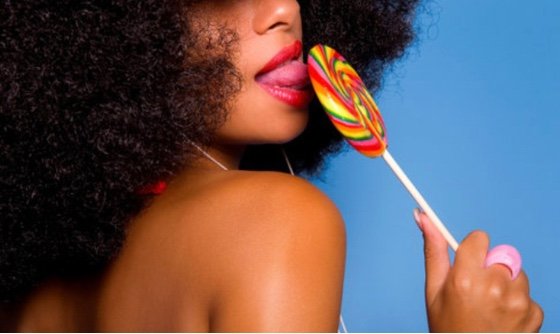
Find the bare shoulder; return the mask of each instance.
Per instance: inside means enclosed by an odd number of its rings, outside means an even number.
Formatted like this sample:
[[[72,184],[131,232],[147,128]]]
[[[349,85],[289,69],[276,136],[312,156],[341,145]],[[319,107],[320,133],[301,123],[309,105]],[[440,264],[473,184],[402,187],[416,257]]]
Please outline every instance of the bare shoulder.
[[[316,227],[317,224],[327,225],[331,224],[337,225],[342,222],[339,212],[335,205],[327,196],[311,183],[301,178],[281,173],[267,172],[255,172],[253,173],[241,173],[224,182],[219,190],[225,201],[231,205],[233,209],[241,210],[245,214],[247,219],[255,219],[261,224],[269,221],[273,224],[275,220],[281,219],[285,228],[293,219],[298,221],[297,227],[301,228],[307,225]]]
[[[312,184],[300,178],[276,172],[233,172],[198,175],[185,183],[185,188],[171,186],[130,228],[124,249],[113,267],[107,286],[104,300],[105,314],[109,314],[107,329],[133,331],[140,328],[158,331],[163,328],[149,326],[156,323],[175,324],[164,331],[210,331],[245,332],[336,331],[341,298],[345,256],[345,232],[342,217],[330,199]]]
[[[219,251],[213,254],[220,274],[228,278],[217,283],[218,298],[211,328],[218,331],[335,331],[339,313],[345,257],[345,236],[344,225],[341,215],[330,199],[312,184],[302,179],[285,174],[260,172],[232,175],[230,180],[224,180],[217,196],[227,203],[228,210],[215,217],[220,222],[211,238],[221,246]]]
[[[321,191],[311,183],[301,178],[285,174],[272,172],[236,172],[206,188],[207,193],[200,193],[207,205],[201,209],[198,221],[205,221],[202,227],[207,239],[224,247],[231,247],[228,254],[237,254],[236,261],[248,261],[253,267],[256,263],[254,254],[243,258],[244,253],[257,250],[263,253],[270,252],[269,256],[280,256],[293,257],[305,255],[320,251],[322,255],[316,254],[322,258],[345,253],[345,229],[343,219],[335,204]]]
[[[247,237],[254,236],[269,238],[280,238],[283,232],[289,233],[314,230],[319,235],[344,238],[344,224],[336,205],[321,191],[311,183],[301,178],[285,174],[273,172],[236,172],[223,173],[220,177],[210,178],[183,200],[178,201],[181,212],[181,219],[185,222],[184,226],[189,229],[194,228],[207,229],[203,233],[210,234],[209,238],[218,238],[229,229],[242,229]]]

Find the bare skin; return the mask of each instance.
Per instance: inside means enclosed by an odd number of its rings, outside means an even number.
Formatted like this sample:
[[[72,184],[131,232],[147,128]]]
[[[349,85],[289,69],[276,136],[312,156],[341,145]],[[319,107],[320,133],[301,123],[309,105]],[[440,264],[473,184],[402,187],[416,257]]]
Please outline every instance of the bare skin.
[[[345,251],[344,225],[336,208],[323,194],[305,181],[283,174],[194,169],[180,176],[131,226],[124,250],[103,276],[87,289],[54,281],[33,295],[22,315],[18,331],[195,331],[336,331],[341,298]]]

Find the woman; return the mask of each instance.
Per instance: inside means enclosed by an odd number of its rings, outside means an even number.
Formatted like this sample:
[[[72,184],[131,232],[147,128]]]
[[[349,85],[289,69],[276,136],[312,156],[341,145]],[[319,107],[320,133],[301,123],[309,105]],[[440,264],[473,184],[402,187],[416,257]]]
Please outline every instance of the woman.
[[[0,13],[2,152],[3,185],[0,264],[3,326],[10,331],[336,331],[340,309],[345,251],[344,224],[334,204],[307,181],[280,172],[291,162],[296,171],[313,172],[341,140],[313,100],[302,58],[309,45],[322,41],[342,51],[361,72],[367,71],[370,84],[377,88],[383,68],[402,53],[411,36],[411,24],[416,4],[410,1],[356,1],[349,3],[322,1],[268,0],[214,1],[69,1],[65,4],[23,0],[2,2]],[[488,242],[484,233],[473,233],[461,245],[451,269],[445,242],[421,212],[416,217],[426,240],[428,320],[433,331],[533,331],[539,329],[543,311],[530,299],[526,275],[511,281],[504,267],[481,268]]]

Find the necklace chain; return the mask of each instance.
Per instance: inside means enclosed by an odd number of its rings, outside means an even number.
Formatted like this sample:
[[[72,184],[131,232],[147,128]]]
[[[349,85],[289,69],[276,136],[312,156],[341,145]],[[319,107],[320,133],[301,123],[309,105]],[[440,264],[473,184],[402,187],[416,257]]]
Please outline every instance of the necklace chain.
[[[221,169],[226,171],[229,170],[226,166],[213,157],[199,146],[196,144],[191,142],[192,145],[201,153],[208,159],[213,162],[221,168]]]
[[[201,153],[208,159],[214,163],[218,166],[223,170],[228,171],[229,169],[215,158],[196,144],[192,142],[190,143]],[[291,175],[295,175],[295,174],[292,167],[288,157],[284,149],[282,147],[282,153],[287,165]]]

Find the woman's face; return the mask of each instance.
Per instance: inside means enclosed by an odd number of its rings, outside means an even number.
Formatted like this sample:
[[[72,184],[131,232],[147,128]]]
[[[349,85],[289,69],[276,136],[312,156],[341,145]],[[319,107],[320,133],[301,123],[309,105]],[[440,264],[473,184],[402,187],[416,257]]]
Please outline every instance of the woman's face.
[[[227,121],[216,133],[216,140],[222,144],[235,144],[282,143],[291,140],[304,130],[308,118],[307,107],[313,96],[306,68],[302,61],[302,28],[298,2],[294,0],[219,0],[217,1],[206,1],[198,7],[205,20],[224,26],[236,32],[239,40],[234,59],[235,64],[242,77],[242,88],[233,101]]]

